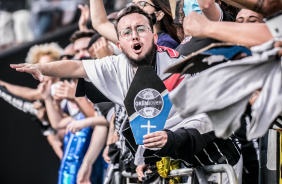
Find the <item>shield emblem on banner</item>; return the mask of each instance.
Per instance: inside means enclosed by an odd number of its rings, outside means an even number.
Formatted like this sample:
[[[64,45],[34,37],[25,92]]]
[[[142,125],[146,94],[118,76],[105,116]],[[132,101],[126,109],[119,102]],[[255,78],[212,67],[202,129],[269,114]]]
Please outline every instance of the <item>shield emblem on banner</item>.
[[[150,133],[163,130],[166,121],[172,105],[168,97],[168,91],[165,86],[163,82],[158,76],[152,67],[138,67],[137,71],[127,93],[125,98],[124,103],[129,119],[130,125],[137,145],[143,145],[143,136]]]

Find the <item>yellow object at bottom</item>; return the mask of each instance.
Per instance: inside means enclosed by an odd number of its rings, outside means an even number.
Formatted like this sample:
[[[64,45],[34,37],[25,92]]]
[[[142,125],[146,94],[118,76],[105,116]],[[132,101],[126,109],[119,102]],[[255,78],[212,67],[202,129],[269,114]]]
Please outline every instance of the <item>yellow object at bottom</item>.
[[[157,162],[156,163],[157,168],[159,173],[161,177],[166,178],[168,177],[170,170],[179,169],[181,165],[181,162],[178,160],[171,160],[170,157],[162,157],[162,160]],[[181,183],[181,177],[174,177],[170,179],[169,183],[172,184],[177,183]]]

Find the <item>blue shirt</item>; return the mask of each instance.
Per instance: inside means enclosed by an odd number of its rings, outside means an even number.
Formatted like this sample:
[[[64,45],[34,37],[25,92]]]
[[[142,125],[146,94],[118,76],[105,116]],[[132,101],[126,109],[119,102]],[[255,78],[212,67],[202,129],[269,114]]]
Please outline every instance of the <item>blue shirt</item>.
[[[158,37],[157,43],[156,44],[160,46],[163,46],[168,47],[174,49],[180,45],[167,33],[165,33],[161,31],[157,33]]]

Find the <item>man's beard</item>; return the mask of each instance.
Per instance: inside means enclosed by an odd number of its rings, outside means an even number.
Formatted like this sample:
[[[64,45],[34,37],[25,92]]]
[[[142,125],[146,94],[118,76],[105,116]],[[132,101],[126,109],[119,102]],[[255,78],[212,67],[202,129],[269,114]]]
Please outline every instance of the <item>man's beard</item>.
[[[145,55],[141,58],[135,59],[129,56],[127,52],[122,48],[122,50],[125,55],[128,59],[130,63],[133,67],[146,66],[150,66],[152,62],[154,57],[155,57],[156,50],[156,46],[155,46],[154,42],[153,42],[151,47]]]

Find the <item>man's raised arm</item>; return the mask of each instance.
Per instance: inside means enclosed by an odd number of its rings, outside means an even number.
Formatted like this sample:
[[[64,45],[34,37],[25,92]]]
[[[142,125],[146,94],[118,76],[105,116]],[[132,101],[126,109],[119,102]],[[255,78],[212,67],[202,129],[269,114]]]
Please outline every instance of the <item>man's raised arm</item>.
[[[252,10],[265,16],[267,16],[272,14],[282,9],[282,0],[223,0],[227,3],[236,6],[240,8],[244,8]]]
[[[205,15],[209,20],[214,21],[219,21],[221,17],[221,12],[220,7],[216,5],[215,0],[197,0],[200,8],[201,8],[201,10],[204,16]]]
[[[109,40],[115,43],[118,41],[117,38],[116,32],[114,26],[111,22],[108,21],[107,16],[103,2],[103,0],[90,0],[90,10],[92,25],[95,30],[100,34]]]
[[[250,24],[241,24],[233,22],[218,22],[210,21],[202,15],[192,11],[189,15],[184,18],[183,26],[185,35],[187,35],[204,38],[211,38],[216,39],[222,41],[235,43],[247,46],[254,46],[259,45],[265,42],[273,39],[271,34],[266,25],[262,23]]]
[[[43,83],[44,79],[43,75],[56,77],[65,78],[87,78],[87,75],[84,69],[83,64],[81,61],[66,60],[67,61],[60,61],[48,63],[44,63],[32,64],[27,63],[17,64],[10,64],[11,68],[15,69],[20,72],[24,72],[29,73],[36,79]]]

